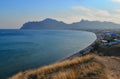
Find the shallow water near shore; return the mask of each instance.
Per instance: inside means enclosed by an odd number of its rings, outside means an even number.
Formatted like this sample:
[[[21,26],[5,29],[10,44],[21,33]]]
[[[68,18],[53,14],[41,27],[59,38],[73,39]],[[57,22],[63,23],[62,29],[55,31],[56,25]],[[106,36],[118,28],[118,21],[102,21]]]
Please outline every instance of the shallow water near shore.
[[[25,70],[42,66],[50,64],[62,59],[71,55],[83,49],[88,46],[96,40],[96,36],[94,33],[82,31],[63,30],[62,30],[0,30],[0,79],[4,79],[20,71],[24,71]]]

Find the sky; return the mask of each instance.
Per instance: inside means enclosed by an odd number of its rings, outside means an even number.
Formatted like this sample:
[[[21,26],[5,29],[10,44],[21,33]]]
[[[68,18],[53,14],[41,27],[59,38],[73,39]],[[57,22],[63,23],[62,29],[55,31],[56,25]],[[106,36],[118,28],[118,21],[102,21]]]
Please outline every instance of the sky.
[[[78,22],[82,19],[93,21],[97,20],[98,21],[105,21],[114,22],[120,24],[120,0],[1,0],[0,3],[0,29],[19,29],[25,22],[34,21],[41,21],[45,19],[46,18],[50,18],[55,19],[59,21],[62,21],[69,24],[73,22]]]

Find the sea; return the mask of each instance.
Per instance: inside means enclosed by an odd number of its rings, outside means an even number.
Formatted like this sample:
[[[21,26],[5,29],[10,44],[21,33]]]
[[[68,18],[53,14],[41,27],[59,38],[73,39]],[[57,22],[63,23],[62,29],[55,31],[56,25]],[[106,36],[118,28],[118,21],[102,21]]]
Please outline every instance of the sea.
[[[54,63],[67,57],[68,57],[85,48],[91,44],[96,40],[96,36],[94,33],[90,32],[82,31],[64,30],[27,30],[9,29],[2,29],[4,30],[0,30],[0,79],[5,79],[21,71],[24,71],[29,69],[36,68]]]

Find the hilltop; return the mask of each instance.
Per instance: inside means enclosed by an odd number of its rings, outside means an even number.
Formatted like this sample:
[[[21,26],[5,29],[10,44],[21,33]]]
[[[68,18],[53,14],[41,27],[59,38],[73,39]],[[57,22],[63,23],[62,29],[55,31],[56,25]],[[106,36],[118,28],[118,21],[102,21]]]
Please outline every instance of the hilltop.
[[[96,58],[97,60],[97,56],[91,55],[87,55],[87,56],[79,58],[75,58],[71,60],[67,60],[57,63],[56,63],[52,65],[47,66],[33,70],[31,70],[23,72],[18,73],[17,75],[12,77],[11,79],[84,79],[82,78],[87,79],[100,79],[104,78],[102,79],[107,79],[105,75],[105,70],[103,69],[104,67],[98,62],[97,62]]]
[[[120,58],[118,57],[113,57],[115,56],[111,57],[105,56],[104,57],[95,55],[87,55],[79,58],[75,58],[70,60],[66,60],[62,62],[57,63],[47,66],[42,67],[37,69],[25,71],[26,72],[21,72],[14,76],[9,79],[119,79],[120,77]]]
[[[111,29],[120,29],[120,24],[116,24],[111,22],[105,22],[95,21],[81,20],[80,22],[76,22],[71,24],[67,24],[61,21],[58,21],[54,19],[46,18],[48,19],[46,19],[42,21],[34,22],[36,21],[32,22],[28,22],[24,23],[22,27],[19,29],[38,29],[36,30],[43,29],[64,29],[79,30],[93,30],[97,29],[99,30],[102,29],[100,30]]]

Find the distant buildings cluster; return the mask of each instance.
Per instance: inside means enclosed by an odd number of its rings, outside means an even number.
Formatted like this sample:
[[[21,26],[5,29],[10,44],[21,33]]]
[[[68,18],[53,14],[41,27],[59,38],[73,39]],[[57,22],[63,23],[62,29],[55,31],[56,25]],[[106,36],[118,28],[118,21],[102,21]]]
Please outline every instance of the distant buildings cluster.
[[[97,33],[97,40],[92,44],[86,48],[81,51],[80,50],[80,54],[84,55],[90,53],[92,51],[98,50],[99,47],[108,46],[110,46],[115,45],[120,43],[120,35],[115,33],[107,32],[103,32],[105,33]]]
[[[98,36],[98,41],[100,44],[100,46],[107,46],[114,45],[120,43],[120,35],[119,35],[115,33],[106,32]]]

